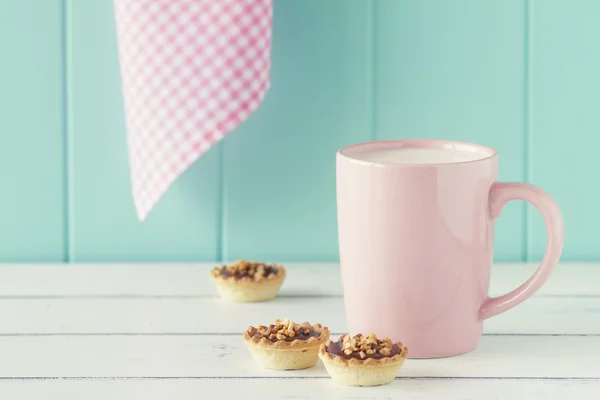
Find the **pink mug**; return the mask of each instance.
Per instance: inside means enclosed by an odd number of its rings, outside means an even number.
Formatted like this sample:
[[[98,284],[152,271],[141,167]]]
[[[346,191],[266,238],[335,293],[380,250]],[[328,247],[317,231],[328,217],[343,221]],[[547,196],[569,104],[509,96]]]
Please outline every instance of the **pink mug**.
[[[559,208],[554,200],[540,188],[526,183],[497,183],[498,155],[493,149],[476,144],[436,140],[397,140],[371,142],[347,146],[337,153],[337,204],[340,259],[347,324],[351,334],[372,332],[407,344],[410,358],[431,358],[457,355],[474,349],[479,341],[484,320],[514,307],[535,293],[544,283],[559,260],[563,244],[563,222]],[[538,269],[529,280],[508,294],[493,298],[488,296],[493,250],[494,220],[507,202],[518,199],[528,201],[536,207],[544,217],[548,235],[546,252]]]

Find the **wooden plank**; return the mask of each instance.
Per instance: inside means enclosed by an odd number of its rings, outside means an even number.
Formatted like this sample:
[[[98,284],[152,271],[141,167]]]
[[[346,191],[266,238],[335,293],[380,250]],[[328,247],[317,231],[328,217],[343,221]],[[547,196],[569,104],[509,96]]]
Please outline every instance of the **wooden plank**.
[[[259,259],[264,258],[301,261],[337,260],[337,233],[335,199],[335,152],[344,145],[371,139],[367,88],[369,68],[367,11],[369,1],[323,0],[284,0],[275,2],[273,36],[271,89],[259,110],[225,140],[223,167],[224,179],[224,259],[232,259],[244,257]]]
[[[4,337],[0,342],[0,354],[12,362],[0,364],[0,376],[7,377],[222,377],[323,377],[328,375],[320,362],[313,368],[297,371],[272,371],[259,368],[252,359],[240,336],[133,336],[16,337]],[[485,336],[476,351],[460,356],[441,359],[419,360],[408,360],[400,373],[400,377],[553,378],[591,378],[600,379],[600,371],[597,367],[597,360],[600,355],[600,337],[539,337]]]
[[[414,400],[434,400],[459,398],[465,400],[478,400],[515,398],[549,400],[563,400],[567,398],[584,399],[595,399],[600,389],[600,381],[590,380],[476,380],[402,379],[381,387],[365,388],[354,388],[341,386],[328,379],[271,379],[267,381],[260,379],[183,379],[169,380],[54,380],[0,381],[0,397],[14,400],[29,400],[35,398],[42,398],[46,400],[63,400],[67,398],[84,398],[88,400],[129,399],[160,400],[174,398],[178,400],[196,400],[204,393],[218,393],[222,398],[258,399],[286,397],[297,399],[321,398],[332,399],[360,399],[387,400],[399,397]]]
[[[64,99],[63,58],[64,54],[63,37],[63,9],[61,0],[21,0],[2,2],[0,14],[0,48],[2,52],[0,67],[0,169],[2,173],[2,195],[0,199],[0,261],[36,261],[59,262],[65,260],[65,236],[66,222],[65,204],[66,178],[64,156]]]
[[[92,298],[32,299],[1,299],[0,309],[0,335],[29,334],[213,334],[217,333],[238,334],[251,325],[272,323],[276,318],[289,318],[293,320],[324,324],[337,334],[347,330],[342,298],[283,297],[267,303],[230,303],[217,298],[170,298],[96,299]],[[542,297],[530,299],[519,307],[484,322],[484,331],[489,334],[591,334],[600,335],[600,297],[579,298],[575,297]]]
[[[376,3],[375,22],[375,90],[376,134],[378,139],[421,138],[450,139],[477,142],[494,147],[500,154],[500,180],[524,181],[524,142],[525,8],[521,0],[494,2],[467,0],[444,2],[432,0],[380,0]],[[517,202],[509,205],[497,222],[496,237],[496,259],[504,261],[519,261],[524,259],[523,205]]]
[[[565,221],[565,246],[563,256],[564,260],[596,260],[600,255],[597,234],[597,224],[600,214],[596,201],[598,195],[597,186],[597,168],[593,167],[597,155],[600,127],[597,104],[600,100],[600,49],[597,39],[600,35],[600,25],[597,17],[600,12],[600,2],[593,0],[577,0],[566,2],[558,0],[532,1],[530,23],[532,48],[531,53],[530,180],[549,191],[561,206]],[[529,252],[531,259],[541,259],[545,246],[546,236],[544,223],[537,212],[530,215],[531,233]]]
[[[120,296],[143,296],[147,297],[184,296],[217,296],[216,289],[208,277],[209,270],[217,263],[204,264],[5,264],[0,266],[0,297],[54,297],[77,296],[81,297]],[[286,263],[288,274],[280,293],[282,297],[341,296],[343,292],[339,272],[339,265],[334,263]],[[567,295],[586,296],[600,295],[600,266],[596,264],[577,264],[565,263],[558,266],[549,280],[536,296],[563,296]],[[537,264],[497,264],[493,266],[490,293],[495,296],[508,292],[526,280],[537,267]]]
[[[172,186],[144,223],[138,222],[132,200],[119,73],[117,46],[112,2],[103,0],[84,1],[68,0],[69,13],[70,63],[70,102],[71,128],[70,132],[72,189],[71,194],[71,261],[193,261],[219,259],[218,248],[220,225],[219,205],[220,201],[218,164],[219,158],[218,149],[213,149],[205,155]]]

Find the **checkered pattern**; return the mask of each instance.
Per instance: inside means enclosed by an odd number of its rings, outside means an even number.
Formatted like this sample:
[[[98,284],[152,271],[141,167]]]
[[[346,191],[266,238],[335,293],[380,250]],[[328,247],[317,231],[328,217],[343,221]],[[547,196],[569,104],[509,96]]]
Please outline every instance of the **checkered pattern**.
[[[272,0],[115,0],[122,80],[127,124],[130,165],[134,200],[139,219],[143,221],[160,197],[177,178],[205,152],[247,118],[260,104],[269,87],[272,10]]]

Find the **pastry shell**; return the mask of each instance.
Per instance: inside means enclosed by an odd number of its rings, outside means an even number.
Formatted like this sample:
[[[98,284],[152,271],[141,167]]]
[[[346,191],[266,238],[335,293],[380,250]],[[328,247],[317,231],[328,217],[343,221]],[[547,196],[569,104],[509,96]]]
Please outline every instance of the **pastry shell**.
[[[271,300],[276,297],[285,278],[286,273],[285,268],[281,266],[277,266],[277,272],[271,280],[266,278],[259,280],[247,278],[238,279],[233,276],[229,277],[221,275],[210,275],[221,297],[228,299],[235,302],[259,302]]]
[[[319,347],[328,341],[330,336],[330,332],[328,328],[318,324],[313,326],[320,336],[310,338],[306,340],[297,340],[290,341],[280,340],[273,342],[265,338],[258,339],[250,335],[246,329],[243,334],[244,341],[257,364],[267,369],[276,370],[295,370],[309,368],[315,365],[318,360]]]
[[[362,359],[354,358],[346,359],[343,357],[330,354],[327,350],[327,342],[321,345],[319,351],[319,357],[323,362],[328,373],[333,380],[343,385],[350,386],[375,386],[385,384],[393,381],[398,373],[407,357],[408,352],[408,348],[400,342],[395,343],[401,350],[400,354],[390,357],[386,357],[379,359],[370,358]]]

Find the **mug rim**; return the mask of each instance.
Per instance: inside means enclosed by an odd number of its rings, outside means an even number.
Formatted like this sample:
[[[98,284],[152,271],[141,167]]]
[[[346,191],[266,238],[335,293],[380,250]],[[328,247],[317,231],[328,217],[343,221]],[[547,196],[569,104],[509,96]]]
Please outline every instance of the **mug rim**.
[[[337,154],[353,162],[373,166],[408,167],[448,166],[468,164],[483,162],[495,158],[498,154],[496,150],[488,146],[470,142],[439,139],[394,139],[390,140],[377,140],[351,144],[343,147],[338,150]],[[362,151],[373,151],[391,149],[397,149],[399,148],[423,149],[459,150],[480,153],[483,157],[472,160],[452,162],[426,163],[421,164],[415,163],[407,163],[380,161],[364,160],[348,154],[349,151],[362,149]]]

